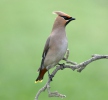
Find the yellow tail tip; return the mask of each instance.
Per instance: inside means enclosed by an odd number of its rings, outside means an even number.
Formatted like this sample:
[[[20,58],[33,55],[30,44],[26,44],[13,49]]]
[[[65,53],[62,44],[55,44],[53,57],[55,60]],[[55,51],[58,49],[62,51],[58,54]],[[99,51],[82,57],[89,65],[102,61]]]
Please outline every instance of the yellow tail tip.
[[[37,80],[39,81],[35,81],[35,83],[42,82],[44,80]]]

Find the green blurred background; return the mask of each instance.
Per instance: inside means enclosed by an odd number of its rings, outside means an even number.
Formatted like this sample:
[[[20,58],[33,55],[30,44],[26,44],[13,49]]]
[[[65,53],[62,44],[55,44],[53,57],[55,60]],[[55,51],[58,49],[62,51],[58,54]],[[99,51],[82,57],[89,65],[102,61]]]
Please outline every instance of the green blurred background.
[[[57,10],[65,12],[70,15],[71,15],[77,19],[70,23],[66,28],[69,45],[70,55],[69,59],[79,63],[86,60],[90,58],[92,54],[108,54],[108,0],[53,0],[55,1],[49,0],[0,0],[0,100],[34,100],[35,95],[40,88],[45,84],[48,78],[46,73],[42,83],[36,84],[34,82],[38,74],[37,71],[38,67],[40,66],[41,56],[46,39],[49,35],[51,31],[53,23],[55,19],[56,15],[53,15],[52,12]],[[67,96],[64,100],[108,100],[108,60],[100,60],[92,63],[88,65],[86,69],[81,72],[83,73],[78,73],[69,69],[66,69],[62,71],[59,71],[53,79],[53,81],[51,84],[51,90],[54,91],[56,90],[63,94]],[[60,98],[49,98],[46,91],[39,96],[39,100],[56,100],[54,99],[60,100]]]

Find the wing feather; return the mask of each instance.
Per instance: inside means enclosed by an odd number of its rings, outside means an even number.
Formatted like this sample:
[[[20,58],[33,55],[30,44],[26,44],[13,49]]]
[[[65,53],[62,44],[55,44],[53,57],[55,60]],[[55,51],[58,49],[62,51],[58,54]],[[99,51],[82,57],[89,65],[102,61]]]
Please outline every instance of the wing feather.
[[[49,47],[50,37],[48,37],[48,38],[45,45],[42,56],[41,65],[38,70],[39,72],[40,70],[44,65],[44,61],[46,56],[49,49]]]

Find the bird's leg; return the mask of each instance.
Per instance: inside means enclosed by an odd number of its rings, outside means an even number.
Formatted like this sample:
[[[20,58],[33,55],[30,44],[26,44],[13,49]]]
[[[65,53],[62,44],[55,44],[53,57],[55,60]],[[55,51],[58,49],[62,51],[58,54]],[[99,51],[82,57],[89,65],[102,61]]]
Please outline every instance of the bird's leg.
[[[54,75],[50,75],[49,70],[48,71],[48,76],[50,80],[50,81],[54,81],[51,79],[55,76]]]
[[[59,63],[57,64],[61,66],[61,70],[65,69],[64,68],[65,63],[61,64],[59,64]]]

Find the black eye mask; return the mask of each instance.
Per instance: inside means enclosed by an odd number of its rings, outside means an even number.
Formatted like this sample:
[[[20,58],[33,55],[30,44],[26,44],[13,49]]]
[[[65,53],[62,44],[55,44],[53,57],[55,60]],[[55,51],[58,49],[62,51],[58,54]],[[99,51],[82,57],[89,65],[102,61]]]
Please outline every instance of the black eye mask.
[[[70,20],[72,17],[69,18],[65,16],[60,16],[62,17],[66,20]]]
[[[73,20],[75,20],[75,18],[63,16],[60,16],[63,18],[68,21],[66,22],[65,26],[70,22]]]

